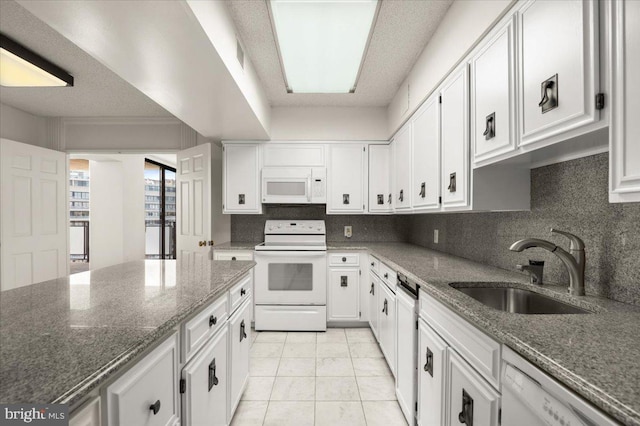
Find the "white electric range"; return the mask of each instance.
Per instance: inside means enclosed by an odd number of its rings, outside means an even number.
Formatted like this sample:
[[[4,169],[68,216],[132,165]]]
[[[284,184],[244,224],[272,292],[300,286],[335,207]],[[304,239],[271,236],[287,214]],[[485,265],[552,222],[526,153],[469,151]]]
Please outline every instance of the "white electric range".
[[[254,258],[257,264],[255,270],[255,330],[326,331],[326,230],[324,220],[268,220],[265,224],[265,242],[255,247]]]

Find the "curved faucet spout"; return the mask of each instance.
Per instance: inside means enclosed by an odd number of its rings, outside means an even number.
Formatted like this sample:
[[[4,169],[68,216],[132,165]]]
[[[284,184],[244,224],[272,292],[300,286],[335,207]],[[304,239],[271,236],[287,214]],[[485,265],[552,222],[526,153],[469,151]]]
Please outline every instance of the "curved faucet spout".
[[[528,238],[517,241],[512,244],[509,249],[512,251],[521,252],[526,249],[533,247],[539,247],[551,252],[555,251],[557,247],[556,245],[548,241],[540,239],[532,238]]]
[[[548,241],[534,238],[529,238],[517,241],[510,246],[510,250],[518,252],[534,247],[538,247],[555,254],[562,261],[568,272],[570,280],[568,292],[573,295],[581,296],[585,295],[584,284],[584,264],[583,257],[578,259],[560,247]]]

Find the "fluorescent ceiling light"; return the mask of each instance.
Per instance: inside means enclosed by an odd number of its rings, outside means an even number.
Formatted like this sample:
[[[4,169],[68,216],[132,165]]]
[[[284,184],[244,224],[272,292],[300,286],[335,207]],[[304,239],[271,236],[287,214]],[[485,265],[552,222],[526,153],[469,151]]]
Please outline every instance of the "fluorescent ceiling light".
[[[270,13],[286,84],[288,92],[301,93],[349,93],[355,90],[365,52],[369,42],[379,5],[378,0],[270,0]]]
[[[54,64],[2,34],[0,34],[0,85],[10,87],[56,87],[73,86],[74,80],[72,76]]]

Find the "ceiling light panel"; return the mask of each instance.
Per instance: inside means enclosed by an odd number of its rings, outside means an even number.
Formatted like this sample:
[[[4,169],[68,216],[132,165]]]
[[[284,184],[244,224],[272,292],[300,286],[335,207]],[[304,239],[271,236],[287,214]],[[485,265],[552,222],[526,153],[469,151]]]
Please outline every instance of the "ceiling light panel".
[[[270,0],[271,14],[288,90],[297,93],[348,93],[355,89],[355,85],[377,11],[378,0]]]

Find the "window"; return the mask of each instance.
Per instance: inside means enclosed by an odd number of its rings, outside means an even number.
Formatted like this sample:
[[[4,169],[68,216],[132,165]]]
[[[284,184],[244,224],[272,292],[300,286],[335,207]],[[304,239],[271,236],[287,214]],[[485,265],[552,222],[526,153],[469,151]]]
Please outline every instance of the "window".
[[[161,163],[146,159],[145,164],[145,218],[146,240],[146,258],[159,259],[175,259],[176,246],[175,239],[176,203],[175,188],[176,170]]]

